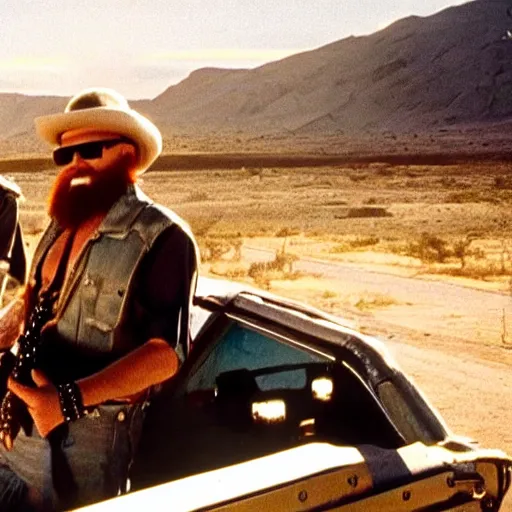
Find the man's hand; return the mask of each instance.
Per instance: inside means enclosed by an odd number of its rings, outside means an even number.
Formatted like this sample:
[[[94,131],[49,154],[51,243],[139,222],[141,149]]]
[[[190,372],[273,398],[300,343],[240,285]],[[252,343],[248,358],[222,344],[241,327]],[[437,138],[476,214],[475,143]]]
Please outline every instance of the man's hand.
[[[11,378],[8,381],[8,389],[21,399],[25,403],[37,429],[42,437],[46,437],[55,427],[64,422],[64,418],[61,409],[58,393],[56,388],[40,370],[32,370],[32,377],[37,387],[34,388],[23,385]]]

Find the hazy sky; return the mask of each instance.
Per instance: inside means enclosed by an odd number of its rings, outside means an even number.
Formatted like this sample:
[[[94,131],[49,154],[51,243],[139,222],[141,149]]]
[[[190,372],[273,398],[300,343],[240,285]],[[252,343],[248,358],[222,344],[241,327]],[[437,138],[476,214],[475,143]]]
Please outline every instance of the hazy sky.
[[[83,88],[98,85],[114,87],[129,98],[152,98],[186,77],[193,70],[206,66],[250,68],[354,35],[364,35],[383,28],[393,21],[411,15],[426,16],[449,6],[464,3],[468,0],[173,0],[0,0],[0,92],[71,95]]]

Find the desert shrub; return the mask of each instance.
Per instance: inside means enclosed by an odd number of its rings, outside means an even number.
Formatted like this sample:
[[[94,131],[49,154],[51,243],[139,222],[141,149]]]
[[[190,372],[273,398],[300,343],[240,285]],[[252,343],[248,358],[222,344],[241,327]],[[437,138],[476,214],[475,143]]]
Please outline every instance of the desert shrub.
[[[407,246],[406,253],[411,256],[419,258],[422,261],[443,263],[449,257],[453,255],[453,251],[448,247],[448,243],[440,237],[423,232],[419,240],[411,243]]]
[[[197,202],[206,201],[210,198],[206,192],[196,191],[191,193],[190,193],[184,201],[187,202]]]
[[[376,169],[375,174],[382,177],[394,177],[395,175],[395,171],[390,167],[383,167]]]
[[[248,274],[247,269],[242,267],[236,267],[238,268],[227,269],[222,275],[230,279],[239,279],[247,276]]]
[[[253,168],[251,167],[247,168],[243,167],[242,170],[246,172],[252,177],[258,176],[261,179],[263,175],[263,168]]]
[[[351,248],[360,248],[372,246],[377,244],[381,241],[378,237],[374,236],[369,236],[367,237],[358,238],[356,239],[348,242]]]
[[[251,264],[247,272],[247,275],[252,278],[256,285],[264,289],[269,290],[271,286],[271,277],[268,266],[268,262],[256,262]]]
[[[395,242],[387,244],[387,251],[392,254],[412,256],[412,254],[410,254],[411,244],[398,241],[395,241]]]
[[[205,262],[212,262],[220,260],[224,255],[228,253],[231,247],[229,243],[222,239],[216,238],[203,238],[198,240],[201,256],[201,260]]]
[[[329,252],[334,254],[338,253],[342,253],[362,248],[373,246],[379,243],[381,240],[377,237],[372,235],[367,237],[359,237],[354,240],[349,240],[336,245],[330,248]]]
[[[255,279],[260,275],[264,274],[267,270],[268,268],[267,266],[268,262],[255,262],[250,265],[250,266],[247,273],[249,277]]]
[[[455,242],[453,252],[455,257],[459,258],[461,263],[461,268],[464,268],[466,264],[466,259],[469,255],[469,246],[472,240],[468,240],[460,240]]]
[[[272,232],[270,228],[265,226],[258,226],[254,227],[250,226],[252,227],[245,230],[244,231],[244,237],[249,238],[255,238],[265,236],[272,236]]]
[[[480,202],[482,199],[481,194],[476,191],[465,191],[463,192],[458,192],[449,194],[446,198],[446,203],[453,203],[458,204]]]
[[[480,248],[470,248],[471,243],[475,240],[475,237],[471,235],[467,235],[464,239],[456,240],[453,245],[453,255],[460,260],[462,270],[466,267],[467,259],[470,257],[476,259],[485,259],[485,252]]]
[[[277,270],[283,272],[286,270],[290,273],[293,272],[293,263],[299,259],[297,255],[292,254],[288,253],[280,252],[276,254],[275,259],[271,262],[269,262],[271,270]]]
[[[241,261],[242,257],[242,253],[243,239],[240,237],[236,237],[231,240],[231,242],[234,252],[232,259],[234,261]]]
[[[329,253],[336,254],[342,253],[350,251],[350,246],[346,243],[342,243],[334,246],[329,249]]]
[[[243,242],[242,238],[238,236],[234,236],[230,237],[198,237],[197,239],[200,250],[201,258],[202,262],[214,262],[223,259],[230,259],[233,261],[240,261]]]
[[[282,237],[295,236],[300,234],[300,230],[293,228],[287,227],[283,227],[276,232],[275,236],[278,237]]]
[[[305,276],[305,273],[297,270],[290,272],[286,272],[282,275],[282,279],[286,280],[290,280],[292,281],[297,280]]]
[[[351,174],[348,176],[350,180],[354,182],[358,182],[366,180],[368,178],[368,174]]]
[[[372,296],[361,297],[355,304],[355,307],[360,310],[366,310],[378,308],[387,307],[398,304],[398,302],[392,297],[380,294],[376,294]]]
[[[345,206],[349,203],[347,202],[349,201],[342,199],[338,200],[334,200],[322,202],[322,206]]]
[[[347,218],[363,218],[386,217],[391,217],[392,215],[387,209],[382,207],[366,206],[358,207],[349,208],[347,214]]]
[[[313,229],[309,229],[304,232],[306,238],[307,237],[314,238],[318,238],[328,236],[332,233],[328,230],[329,229],[318,227]]]
[[[303,274],[293,270],[293,263],[299,259],[298,256],[291,254],[282,252],[278,252],[273,260],[266,262],[256,262],[251,264],[248,270],[247,275],[253,279],[258,286],[262,286],[266,289],[269,289],[271,279],[298,279]]]
[[[321,298],[324,299],[332,299],[337,297],[337,293],[331,290],[325,290],[322,294]]]
[[[488,279],[497,278],[501,278],[504,276],[508,275],[512,276],[512,267],[505,268],[505,273],[499,264],[494,263],[490,263],[486,265],[468,265],[463,268],[457,267],[458,268],[451,267],[447,268],[429,269],[431,273],[443,275],[448,275],[456,277],[462,277],[484,281]]]

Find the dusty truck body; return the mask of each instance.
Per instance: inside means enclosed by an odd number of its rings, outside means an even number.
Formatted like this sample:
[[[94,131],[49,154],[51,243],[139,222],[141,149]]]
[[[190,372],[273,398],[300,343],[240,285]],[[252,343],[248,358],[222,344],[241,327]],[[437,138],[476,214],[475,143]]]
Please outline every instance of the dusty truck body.
[[[131,493],[87,508],[90,512],[105,510],[305,510],[323,511],[498,510],[510,485],[512,461],[503,451],[483,449],[471,441],[455,435],[412,382],[397,365],[381,342],[347,326],[347,322],[305,305],[232,283],[201,278],[193,310],[192,341],[188,355],[178,375],[165,385],[149,409],[139,455],[131,473]]]

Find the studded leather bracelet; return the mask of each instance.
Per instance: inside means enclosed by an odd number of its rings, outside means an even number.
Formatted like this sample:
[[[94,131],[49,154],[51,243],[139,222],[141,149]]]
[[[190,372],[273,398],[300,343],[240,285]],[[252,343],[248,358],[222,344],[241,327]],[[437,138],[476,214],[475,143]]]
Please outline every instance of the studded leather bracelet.
[[[83,404],[82,395],[79,387],[76,382],[72,381],[64,384],[58,384],[56,387],[58,392],[61,409],[64,418],[67,423],[74,421],[83,417],[86,415],[86,410]]]

